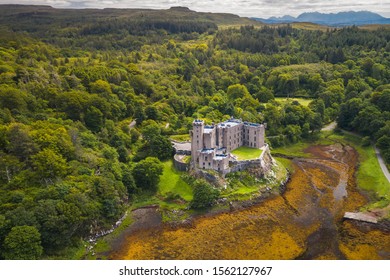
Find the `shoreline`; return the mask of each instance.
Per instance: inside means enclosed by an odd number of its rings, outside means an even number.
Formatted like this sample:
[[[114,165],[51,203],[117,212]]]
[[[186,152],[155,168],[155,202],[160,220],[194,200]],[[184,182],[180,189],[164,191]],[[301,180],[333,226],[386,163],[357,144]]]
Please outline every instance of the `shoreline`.
[[[134,222],[126,228],[117,236],[109,242],[109,250],[97,253],[95,258],[100,259],[104,257],[108,259],[116,259],[114,258],[110,258],[115,252],[118,253],[121,251],[122,245],[126,240],[127,236],[136,232],[144,230],[148,231],[160,228],[163,229],[175,230],[181,227],[193,227],[194,222],[198,219],[212,217],[228,213],[237,212],[245,210],[260,204],[273,197],[283,194],[286,190],[287,184],[291,179],[291,175],[288,171],[286,178],[279,186],[264,192],[259,191],[260,194],[250,199],[244,200],[228,201],[226,200],[215,205],[213,207],[202,212],[191,213],[189,216],[182,220],[176,221],[168,221],[164,222],[162,218],[162,211],[158,205],[143,206],[133,210],[127,214],[132,216]],[[181,212],[188,213],[188,209]]]

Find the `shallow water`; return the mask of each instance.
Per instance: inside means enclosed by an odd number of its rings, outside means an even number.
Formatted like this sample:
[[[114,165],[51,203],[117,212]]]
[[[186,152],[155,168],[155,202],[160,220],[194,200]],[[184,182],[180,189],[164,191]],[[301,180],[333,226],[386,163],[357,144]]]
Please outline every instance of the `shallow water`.
[[[342,220],[343,212],[356,210],[368,201],[357,189],[354,174],[358,156],[352,148],[336,144],[331,146],[313,146],[306,151],[312,154],[311,159],[294,159],[293,163],[295,170],[284,194],[272,197],[257,205],[244,210],[193,219],[192,223],[175,229],[165,226],[160,226],[148,229],[142,228],[129,232],[109,257],[113,259],[390,259],[390,233],[367,224]]]

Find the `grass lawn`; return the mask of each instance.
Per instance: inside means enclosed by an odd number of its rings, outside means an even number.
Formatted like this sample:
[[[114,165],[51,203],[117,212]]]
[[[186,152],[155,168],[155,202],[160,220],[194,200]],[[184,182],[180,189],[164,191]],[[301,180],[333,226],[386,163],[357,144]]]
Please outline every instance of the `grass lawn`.
[[[289,145],[275,148],[273,148],[271,150],[271,154],[280,154],[293,157],[308,157],[311,155],[306,153],[305,154],[304,149],[305,149],[311,145],[315,144],[314,143],[304,142],[300,142]]]
[[[167,194],[169,192],[180,195],[184,199],[187,201],[192,201],[193,195],[192,188],[185,182],[179,177],[183,172],[177,171],[173,165],[172,159],[171,160],[163,162],[164,168],[163,173],[160,179],[160,182],[158,188],[158,192],[163,195]]]
[[[237,157],[238,160],[249,160],[259,158],[262,152],[262,150],[260,149],[243,146],[231,151],[231,155],[232,154]]]
[[[298,101],[300,104],[304,106],[308,106],[311,101],[313,101],[313,99],[296,98],[290,98],[280,97],[276,97],[275,100],[283,104],[294,101]]]
[[[191,139],[189,134],[187,132],[187,134],[171,135],[169,138],[173,140],[181,142],[190,141]]]

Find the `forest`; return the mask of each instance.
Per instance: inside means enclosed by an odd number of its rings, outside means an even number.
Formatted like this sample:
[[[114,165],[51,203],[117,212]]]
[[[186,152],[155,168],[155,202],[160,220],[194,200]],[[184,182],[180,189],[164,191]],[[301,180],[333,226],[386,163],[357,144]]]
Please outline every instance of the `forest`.
[[[10,6],[0,8],[0,257],[4,259],[26,259],[57,258],[70,247],[100,230],[110,228],[131,205],[135,197],[155,194],[163,163],[174,155],[169,137],[187,134],[195,117],[210,123],[223,121],[231,115],[250,122],[267,123],[266,133],[271,149],[315,137],[325,124],[337,121],[339,128],[362,134],[364,145],[376,144],[389,167],[390,161],[390,32],[389,26],[330,28],[307,28],[290,25],[269,26],[232,16],[202,14],[179,8],[164,11],[159,18],[155,12],[144,10],[62,11],[42,6]],[[310,101],[307,106],[296,101],[280,103],[278,97],[306,99]]]

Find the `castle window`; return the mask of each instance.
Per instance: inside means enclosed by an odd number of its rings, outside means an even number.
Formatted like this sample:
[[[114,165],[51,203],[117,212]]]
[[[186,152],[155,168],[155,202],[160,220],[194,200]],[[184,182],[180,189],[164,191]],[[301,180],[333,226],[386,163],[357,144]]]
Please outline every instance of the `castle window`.
[[[254,134],[256,135],[257,131],[256,130]]]
[[[206,162],[207,160],[207,155],[205,158]]]
[[[211,164],[209,161],[208,165],[210,166]]]
[[[254,137],[254,141],[256,142],[256,137]]]

